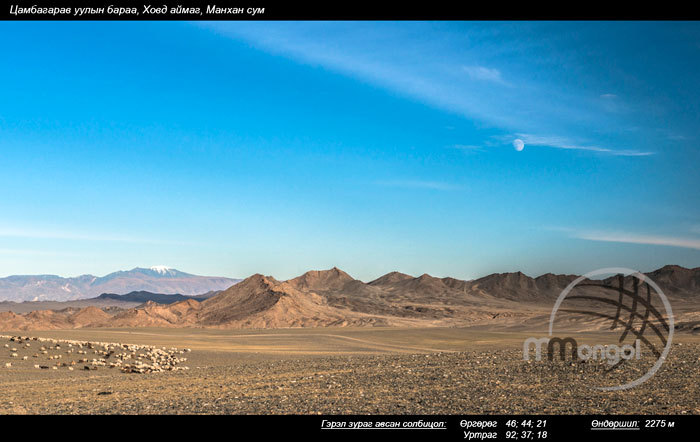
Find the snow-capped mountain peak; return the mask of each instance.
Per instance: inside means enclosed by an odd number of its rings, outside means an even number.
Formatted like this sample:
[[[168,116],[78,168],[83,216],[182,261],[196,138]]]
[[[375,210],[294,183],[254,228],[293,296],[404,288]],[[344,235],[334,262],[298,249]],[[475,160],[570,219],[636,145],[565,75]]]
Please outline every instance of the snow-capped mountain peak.
[[[171,270],[172,269],[166,266],[159,265],[157,266],[153,266],[149,269],[163,275],[167,274],[169,270]]]

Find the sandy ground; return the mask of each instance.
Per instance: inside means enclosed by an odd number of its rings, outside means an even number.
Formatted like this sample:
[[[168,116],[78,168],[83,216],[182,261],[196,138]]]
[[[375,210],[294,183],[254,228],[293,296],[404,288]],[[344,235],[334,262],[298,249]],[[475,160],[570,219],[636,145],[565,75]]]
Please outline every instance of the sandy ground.
[[[55,370],[36,369],[33,365],[53,363],[47,356],[63,352],[62,363],[78,356],[65,354],[65,347],[33,359],[37,347],[16,349],[17,357],[11,357],[13,342],[0,341],[0,413],[105,414],[189,413],[284,414],[446,413],[455,414],[510,413],[621,413],[700,414],[700,336],[677,334],[669,358],[656,375],[635,389],[607,393],[590,389],[602,379],[595,367],[568,363],[528,362],[522,360],[522,341],[533,333],[504,333],[455,328],[407,329],[389,328],[328,328],[272,330],[114,329],[16,332],[28,336],[190,348],[186,371],[129,375],[106,367],[90,370],[59,368]],[[617,374],[622,380],[645,368],[631,365]]]

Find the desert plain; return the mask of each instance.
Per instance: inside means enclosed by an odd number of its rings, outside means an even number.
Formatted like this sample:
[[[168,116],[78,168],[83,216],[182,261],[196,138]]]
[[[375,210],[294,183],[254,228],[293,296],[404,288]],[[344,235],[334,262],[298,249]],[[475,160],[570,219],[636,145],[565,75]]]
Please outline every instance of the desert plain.
[[[83,363],[74,368],[35,369],[34,348],[19,350],[16,358],[0,350],[0,368],[10,362],[13,367],[0,369],[0,413],[9,414],[434,414],[589,413],[640,414],[700,414],[700,339],[694,334],[678,334],[665,364],[649,381],[632,390],[605,392],[590,389],[598,375],[573,368],[567,363],[523,361],[522,344],[528,332],[498,332],[468,328],[396,328],[340,327],[317,329],[228,330],[155,328],[23,331],[19,335],[66,340],[113,342],[191,349],[182,365],[189,370],[136,374],[105,367],[95,370],[83,370]]]

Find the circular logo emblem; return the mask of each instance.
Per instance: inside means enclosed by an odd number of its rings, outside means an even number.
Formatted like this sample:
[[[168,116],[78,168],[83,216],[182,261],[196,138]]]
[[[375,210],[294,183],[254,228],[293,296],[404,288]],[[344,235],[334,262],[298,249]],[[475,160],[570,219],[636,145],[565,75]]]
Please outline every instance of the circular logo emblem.
[[[627,373],[629,379],[612,386],[591,386],[596,389],[607,391],[624,390],[640,385],[654,375],[665,361],[671,348],[674,329],[674,319],[670,303],[660,287],[646,275],[634,270],[623,268],[602,268],[588,273],[575,279],[560,293],[551,312],[549,324],[549,358],[553,359],[554,344],[558,343],[562,359],[569,343],[572,348],[572,357],[584,362],[593,361],[607,364],[606,373],[635,362],[646,369],[641,376]],[[570,337],[563,339],[554,335],[557,323],[557,336],[564,330],[590,335],[593,341],[604,334],[615,338],[605,343],[582,344]],[[639,373],[637,368],[630,373]]]

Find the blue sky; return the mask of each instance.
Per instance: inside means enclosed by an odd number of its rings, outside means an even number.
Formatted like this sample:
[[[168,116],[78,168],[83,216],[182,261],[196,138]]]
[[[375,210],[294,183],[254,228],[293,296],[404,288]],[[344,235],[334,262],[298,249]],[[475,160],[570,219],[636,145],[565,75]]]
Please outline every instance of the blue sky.
[[[700,23],[369,22],[65,23],[5,23],[0,26],[0,40],[6,43],[0,67],[0,275],[49,273],[67,276],[89,273],[98,275],[139,266],[166,265],[197,274],[243,277],[258,272],[286,279],[308,270],[337,266],[366,281],[390,271],[470,278],[503,271],[582,273],[609,265],[648,270],[670,263],[700,267],[700,75]],[[515,139],[524,142],[522,152],[514,148]]]

